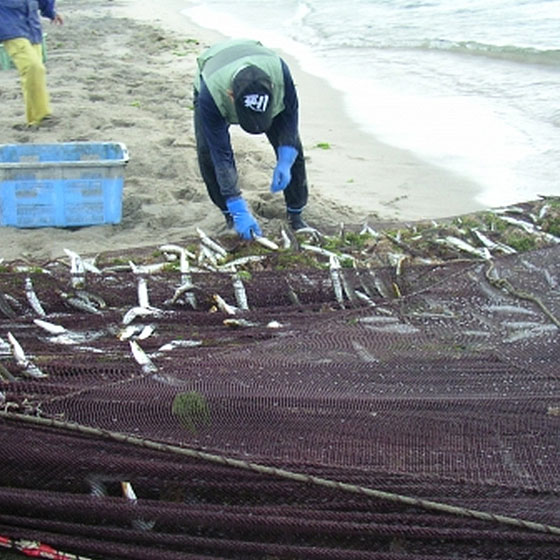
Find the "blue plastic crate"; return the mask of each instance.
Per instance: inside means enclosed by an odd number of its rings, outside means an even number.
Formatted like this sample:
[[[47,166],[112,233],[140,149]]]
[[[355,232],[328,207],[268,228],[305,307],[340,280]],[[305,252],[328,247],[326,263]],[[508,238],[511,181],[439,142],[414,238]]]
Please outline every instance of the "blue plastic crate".
[[[24,228],[47,227],[72,227],[121,222],[122,216],[122,198],[124,182],[124,168],[128,160],[128,151],[123,143],[108,143],[76,142],[76,143],[0,145],[0,226],[12,226]]]

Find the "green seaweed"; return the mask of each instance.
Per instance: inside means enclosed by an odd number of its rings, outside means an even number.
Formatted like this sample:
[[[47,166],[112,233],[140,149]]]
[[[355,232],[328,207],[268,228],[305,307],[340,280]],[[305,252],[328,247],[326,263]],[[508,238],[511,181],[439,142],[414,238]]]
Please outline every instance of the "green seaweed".
[[[199,393],[194,392],[179,393],[175,396],[172,405],[172,413],[178,420],[182,427],[193,434],[197,434],[199,429],[210,425],[210,410],[206,398]]]

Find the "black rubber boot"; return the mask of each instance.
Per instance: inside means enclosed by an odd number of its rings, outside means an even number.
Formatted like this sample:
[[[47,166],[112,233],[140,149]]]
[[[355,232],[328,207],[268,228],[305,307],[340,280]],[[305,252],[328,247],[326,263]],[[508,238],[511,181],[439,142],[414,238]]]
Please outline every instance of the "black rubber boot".
[[[227,229],[233,229],[234,225],[234,221],[232,216],[231,213],[227,212],[223,212],[226,221],[226,225]]]
[[[297,231],[305,228],[309,228],[309,225],[303,220],[301,212],[297,213],[287,212],[288,221],[292,230]]]

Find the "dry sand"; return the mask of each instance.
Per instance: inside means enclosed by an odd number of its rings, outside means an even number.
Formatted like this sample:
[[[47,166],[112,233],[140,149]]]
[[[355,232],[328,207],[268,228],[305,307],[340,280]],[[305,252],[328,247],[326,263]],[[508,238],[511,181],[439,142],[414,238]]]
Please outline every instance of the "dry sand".
[[[0,258],[10,261],[19,259],[48,260],[63,255],[66,247],[86,256],[100,252],[186,241],[196,235],[196,226],[215,236],[226,234],[221,213],[210,201],[198,171],[192,121],[192,86],[198,53],[222,37],[199,27],[180,14],[183,0],[162,0],[156,4],[134,0],[88,2],[77,0],[58,4],[66,24],[59,28],[44,21],[48,47],[47,78],[54,112],[61,120],[55,127],[21,132],[12,126],[24,122],[24,108],[16,70],[0,71],[1,143],[124,142],[131,158],[124,171],[125,179],[122,223],[71,229],[44,228],[35,229],[1,228]],[[308,162],[310,200],[305,215],[310,224],[327,231],[343,221],[348,226],[391,221],[407,221],[454,216],[482,209],[475,199],[478,187],[469,181],[421,161],[412,154],[383,144],[358,129],[345,113],[341,95],[321,80],[301,72],[296,61],[288,58],[298,88],[301,109],[300,130]],[[283,197],[268,192],[275,157],[265,138],[246,135],[236,127],[231,127],[242,189],[267,235],[276,236],[284,217]],[[331,149],[317,147],[327,142]]]

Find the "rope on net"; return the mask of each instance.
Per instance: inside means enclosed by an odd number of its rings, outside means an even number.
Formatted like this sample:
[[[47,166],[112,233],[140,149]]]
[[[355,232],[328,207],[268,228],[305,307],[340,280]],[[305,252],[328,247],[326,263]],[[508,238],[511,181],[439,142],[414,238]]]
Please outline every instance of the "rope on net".
[[[100,437],[131,445],[161,452],[174,454],[266,475],[278,477],[289,480],[334,489],[425,509],[485,521],[556,535],[560,535],[560,527],[540,523],[531,521],[452,505],[393,493],[325,478],[268,466],[216,454],[207,453],[193,449],[171,445],[133,436],[120,432],[95,428],[78,423],[0,411],[0,417],[9,420],[20,421],[47,427],[68,430],[88,436]]]
[[[548,318],[560,329],[560,321],[547,307],[538,296],[515,288],[507,279],[499,277],[495,268],[494,262],[490,260],[488,268],[485,272],[486,280],[493,286],[499,289],[503,289],[515,297],[535,303]]]

